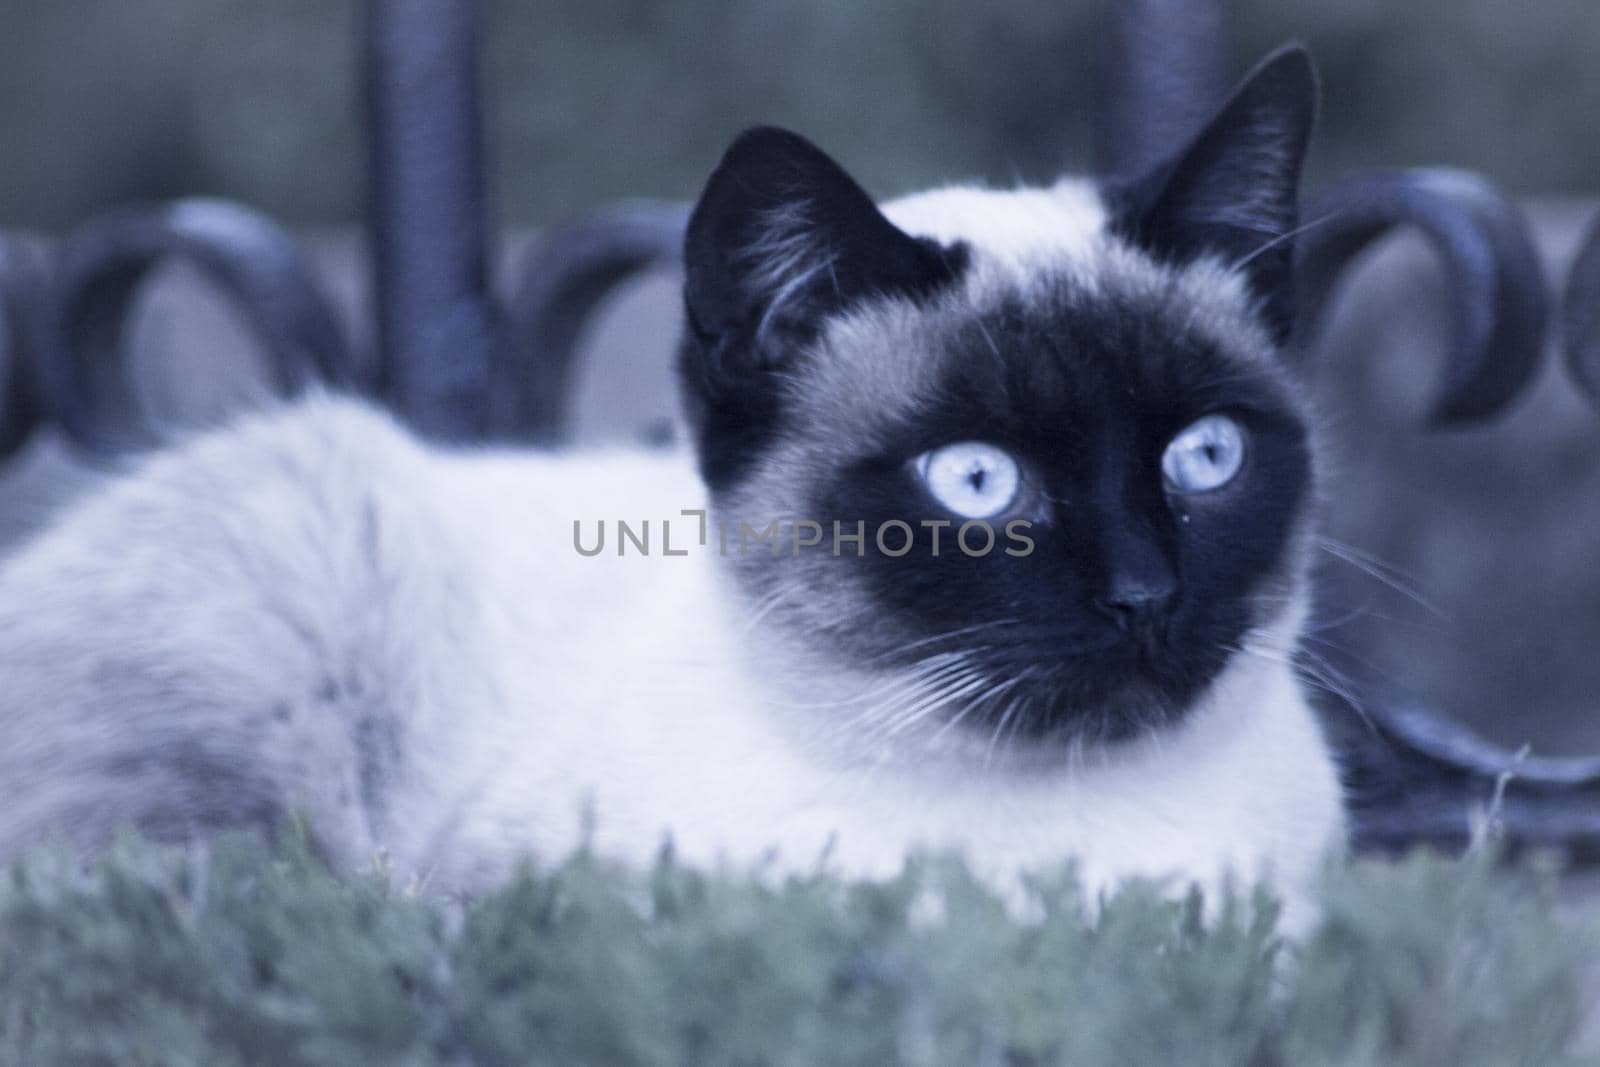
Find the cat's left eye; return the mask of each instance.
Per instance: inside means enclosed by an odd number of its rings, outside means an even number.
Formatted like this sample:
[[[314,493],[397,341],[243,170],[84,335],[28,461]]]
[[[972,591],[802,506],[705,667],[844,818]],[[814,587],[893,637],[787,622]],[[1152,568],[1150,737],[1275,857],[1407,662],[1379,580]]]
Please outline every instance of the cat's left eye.
[[[1165,449],[1161,464],[1165,482],[1170,490],[1182,493],[1202,493],[1221,488],[1237,475],[1243,464],[1245,445],[1244,430],[1232,419],[1223,415],[1209,415],[1192,423],[1172,439]]]
[[[1017,496],[1021,482],[1021,472],[1016,460],[1002,448],[983,442],[970,441],[951,444],[924,453],[914,461],[915,469],[930,492],[941,504],[957,515],[969,519],[988,518],[1010,507]]]

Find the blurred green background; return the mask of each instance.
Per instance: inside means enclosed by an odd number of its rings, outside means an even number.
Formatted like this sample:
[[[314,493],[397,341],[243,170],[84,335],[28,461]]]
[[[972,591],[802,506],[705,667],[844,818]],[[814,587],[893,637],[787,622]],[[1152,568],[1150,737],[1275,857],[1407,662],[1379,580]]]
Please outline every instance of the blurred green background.
[[[1086,165],[1101,3],[1066,0],[749,0],[737,4],[704,0],[486,0],[485,19],[494,198],[504,225],[538,224],[624,194],[689,198],[732,133],[761,121],[796,126],[844,160],[880,195],[952,177],[1034,177]],[[0,25],[0,227],[59,231],[114,203],[197,193],[236,197],[296,225],[353,222],[362,206],[358,0],[8,0]],[[1289,37],[1309,41],[1323,68],[1326,103],[1312,180],[1375,164],[1440,163],[1472,167],[1522,195],[1600,191],[1600,11],[1593,0],[1398,2],[1391,0],[1251,0],[1232,5],[1237,68]]]

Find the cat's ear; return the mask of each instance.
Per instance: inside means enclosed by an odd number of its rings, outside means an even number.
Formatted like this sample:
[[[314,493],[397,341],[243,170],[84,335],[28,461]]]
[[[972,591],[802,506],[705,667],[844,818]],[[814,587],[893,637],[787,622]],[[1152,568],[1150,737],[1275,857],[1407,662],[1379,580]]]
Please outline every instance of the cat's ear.
[[[922,294],[951,277],[959,266],[951,252],[930,241],[913,238],[891,224],[861,187],[825,154],[800,136],[776,128],[755,128],[736,138],[710,179],[689,220],[685,250],[685,295],[689,324],[706,355],[728,373],[774,365],[799,340],[813,334],[825,316],[869,295],[896,293]]]
[[[1270,55],[1248,75],[1208,125],[1183,149],[1158,169],[1113,191],[1114,229],[1157,257],[1183,263],[1208,253],[1242,269],[1279,341],[1289,336],[1293,317],[1293,238],[1297,225],[1300,175],[1316,112],[1317,84],[1313,63],[1305,49],[1294,45]]]

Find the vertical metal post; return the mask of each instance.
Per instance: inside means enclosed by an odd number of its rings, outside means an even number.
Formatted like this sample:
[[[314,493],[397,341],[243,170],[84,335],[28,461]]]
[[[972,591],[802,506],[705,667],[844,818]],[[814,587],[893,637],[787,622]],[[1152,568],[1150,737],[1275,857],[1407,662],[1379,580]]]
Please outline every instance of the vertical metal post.
[[[1097,160],[1103,174],[1131,177],[1157,166],[1182,147],[1225,97],[1231,78],[1226,12],[1223,0],[1112,0],[1106,12],[1105,45],[1101,53],[1100,96],[1094,131]]]
[[[488,369],[496,331],[487,278],[488,249],[479,76],[479,5],[477,0],[367,0],[365,89],[370,143],[368,212],[377,307],[379,391],[415,428],[436,439],[467,440],[482,437],[486,425]]]
[[[0,464],[24,444],[44,415],[35,380],[41,358],[38,352],[40,314],[36,310],[42,303],[42,271],[36,251],[25,246],[23,241],[0,234]]]

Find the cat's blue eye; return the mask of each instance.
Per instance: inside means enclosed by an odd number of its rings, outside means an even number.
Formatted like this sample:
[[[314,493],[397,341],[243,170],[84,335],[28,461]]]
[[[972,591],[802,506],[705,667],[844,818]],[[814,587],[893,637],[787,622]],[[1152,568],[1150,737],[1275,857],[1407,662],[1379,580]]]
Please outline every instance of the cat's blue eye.
[[[1022,481],[1018,463],[1005,450],[990,444],[974,441],[953,443],[924,453],[914,461],[916,471],[934,498],[953,513],[967,519],[985,519],[1006,510],[1016,499]]]
[[[1194,422],[1174,437],[1165,449],[1161,464],[1165,482],[1171,491],[1183,493],[1200,493],[1218,489],[1232,480],[1242,467],[1245,448],[1244,430],[1234,420],[1223,415],[1209,415]]]

